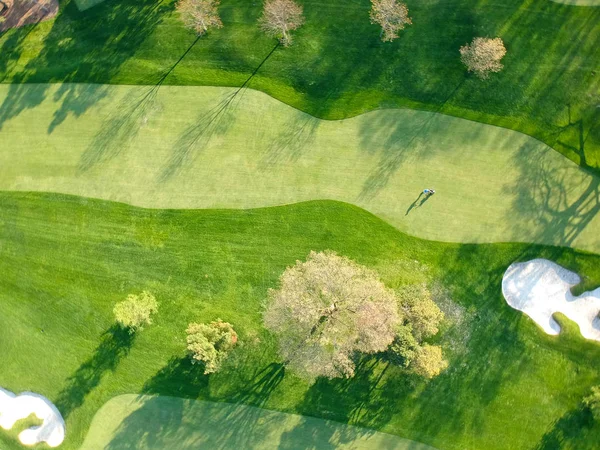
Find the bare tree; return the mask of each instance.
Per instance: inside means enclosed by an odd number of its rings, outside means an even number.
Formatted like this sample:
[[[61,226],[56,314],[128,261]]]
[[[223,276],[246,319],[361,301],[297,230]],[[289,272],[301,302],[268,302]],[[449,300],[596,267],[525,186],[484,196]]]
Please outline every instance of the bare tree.
[[[393,341],[400,321],[395,293],[381,282],[375,272],[333,252],[321,253],[310,252],[306,262],[298,261],[295,266],[287,268],[281,277],[279,289],[269,291],[269,302],[264,315],[265,327],[279,337],[280,352],[287,366],[304,378],[311,380],[319,376],[331,378],[353,376],[355,367],[352,357],[356,352],[371,354],[385,351]]]
[[[292,37],[290,32],[299,28],[304,23],[303,8],[291,0],[266,0],[264,4],[263,14],[259,20],[260,27],[269,35],[278,38],[283,46],[289,46],[292,42]]]
[[[372,6],[370,13],[371,24],[379,24],[382,28],[380,36],[383,42],[392,41],[398,37],[398,32],[404,29],[406,25],[412,24],[412,20],[408,16],[408,9],[406,5],[396,0],[371,0]]]
[[[198,36],[204,35],[211,28],[222,28],[223,25],[218,12],[219,0],[180,0],[177,4],[177,9],[186,27],[194,30]]]
[[[479,78],[484,79],[488,78],[490,72],[499,72],[504,66],[499,62],[506,55],[506,49],[501,38],[486,38],[478,37],[473,39],[472,43],[464,46],[460,48],[461,60],[470,72],[474,72]]]

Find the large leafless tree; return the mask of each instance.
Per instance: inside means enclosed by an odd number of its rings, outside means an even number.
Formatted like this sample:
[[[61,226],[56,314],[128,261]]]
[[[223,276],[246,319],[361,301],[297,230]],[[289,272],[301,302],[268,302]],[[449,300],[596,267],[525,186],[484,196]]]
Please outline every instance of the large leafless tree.
[[[180,0],[177,4],[177,8],[186,27],[193,29],[199,36],[205,35],[210,28],[222,28],[223,25],[218,12],[219,0]]]
[[[395,40],[398,36],[398,32],[403,29],[408,25],[412,24],[412,20],[408,15],[408,9],[406,5],[396,0],[371,0],[372,6],[370,13],[371,24],[372,23],[381,25],[381,39],[385,42]]]
[[[259,20],[261,28],[269,35],[278,38],[283,46],[289,46],[292,42],[292,37],[291,32],[299,28],[304,22],[303,11],[302,7],[291,0],[266,0],[264,4],[263,14]]]

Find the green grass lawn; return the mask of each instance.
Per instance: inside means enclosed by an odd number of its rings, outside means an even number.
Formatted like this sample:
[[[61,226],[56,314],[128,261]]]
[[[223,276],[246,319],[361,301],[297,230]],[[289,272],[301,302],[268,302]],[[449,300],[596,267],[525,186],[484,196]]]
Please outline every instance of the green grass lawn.
[[[545,335],[529,318],[508,306],[501,295],[501,276],[512,261],[546,257],[584,276],[583,290],[596,287],[600,281],[600,257],[570,249],[520,244],[464,245],[424,241],[408,236],[369,213],[348,204],[325,201],[254,210],[148,210],[111,202],[48,193],[0,193],[0,340],[2,351],[1,386],[14,392],[29,390],[48,396],[65,416],[68,435],[62,449],[76,449],[82,444],[94,415],[109,399],[122,394],[148,394],[237,403],[336,421],[387,432],[444,450],[472,449],[594,448],[600,437],[600,428],[579,405],[582,398],[599,379],[600,345],[582,339],[571,323],[565,323],[565,332],[557,337]],[[430,383],[373,359],[361,360],[354,380],[320,380],[311,387],[284,370],[276,358],[276,342],[261,326],[261,306],[268,289],[275,286],[281,271],[313,250],[331,249],[378,270],[389,287],[434,280],[448,291],[437,295],[442,305],[452,319],[445,327],[439,340],[450,361],[449,369]],[[220,373],[206,377],[185,358],[185,328],[189,321],[209,321],[219,317],[234,324],[244,345],[236,348]],[[161,303],[155,323],[135,337],[114,328],[112,307],[129,293],[150,289]],[[174,414],[162,429],[143,430],[167,440],[187,419]],[[0,448],[11,450],[21,448],[10,434],[0,433]],[[245,427],[243,416],[231,426]]]
[[[103,2],[104,0],[74,0],[77,6],[80,11],[84,11]]]
[[[187,450],[203,448],[218,449],[302,449],[405,450],[436,450],[431,447],[392,435],[320,419],[277,412],[237,404],[215,403],[171,397],[123,395],[110,400],[96,415],[81,450],[118,449],[162,450],[167,449]]]
[[[575,7],[544,0],[427,0],[407,0],[413,22],[394,43],[381,43],[378,28],[368,22],[369,0],[302,0],[307,24],[295,34],[297,43],[289,49],[276,49],[250,82],[251,86],[318,117],[334,119],[353,116],[371,109],[405,107],[431,110],[514,129],[535,136],[578,163],[596,169],[600,168],[599,84],[600,8]],[[102,83],[155,84],[165,77],[164,84],[240,86],[270,53],[276,42],[262,35],[256,24],[262,3],[243,0],[223,0],[220,9],[225,27],[197,41],[193,33],[183,28],[173,10],[173,1],[139,0],[109,1],[81,13],[73,1],[63,0],[59,16],[54,21],[5,33],[0,39],[0,80],[6,83],[87,82]],[[475,36],[502,36],[508,50],[503,71],[484,82],[466,74],[457,50]],[[78,96],[76,90],[64,90],[55,100],[67,107],[86,107],[98,99]],[[16,87],[0,106],[6,116],[18,114],[28,89],[23,93]],[[39,90],[41,99],[49,93]]]
[[[409,110],[380,110],[342,121],[321,121],[251,89],[237,92],[231,88],[163,86],[157,90],[146,87],[78,85],[0,85],[0,102],[16,90],[22,93],[23,112],[3,123],[0,157],[0,189],[57,192],[121,201],[140,206],[162,208],[251,208],[330,198],[357,204],[410,234],[429,239],[459,242],[495,242],[518,241],[571,246],[600,253],[600,176],[590,175],[537,140],[516,132],[434,113]],[[68,109],[55,100],[66,91],[78,94]],[[93,107],[76,109],[80,98],[98,98]],[[438,192],[425,202],[419,195],[425,187],[434,187]],[[40,89],[46,97],[38,103]]]

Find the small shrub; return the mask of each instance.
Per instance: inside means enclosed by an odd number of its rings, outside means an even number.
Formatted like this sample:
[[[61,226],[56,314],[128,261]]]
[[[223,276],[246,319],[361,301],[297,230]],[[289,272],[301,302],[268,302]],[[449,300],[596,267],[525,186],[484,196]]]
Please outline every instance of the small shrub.
[[[143,326],[152,324],[151,315],[157,312],[158,308],[158,303],[153,295],[147,291],[143,291],[140,295],[130,294],[127,299],[116,304],[113,310],[117,323],[122,327],[128,329],[132,333],[143,329]]]
[[[430,379],[440,374],[445,369],[448,367],[447,361],[443,359],[442,351],[441,347],[427,344],[419,347],[416,353],[416,357],[411,365],[412,371],[417,374],[426,378]]]
[[[591,394],[584,398],[583,402],[584,406],[588,408],[592,412],[593,416],[596,421],[600,421],[600,386],[594,386],[591,390]]]
[[[231,350],[238,342],[238,337],[231,324],[219,319],[208,324],[190,323],[186,331],[187,335],[187,349],[193,363],[203,362],[205,368],[204,373],[208,374],[216,372],[220,369],[222,363],[226,358]]]

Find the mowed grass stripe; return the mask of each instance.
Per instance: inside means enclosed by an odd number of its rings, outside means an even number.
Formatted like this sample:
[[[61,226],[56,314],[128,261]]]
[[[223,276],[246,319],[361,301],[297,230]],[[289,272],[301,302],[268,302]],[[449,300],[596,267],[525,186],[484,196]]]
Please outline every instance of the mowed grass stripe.
[[[575,324],[561,321],[561,336],[547,336],[529,317],[509,307],[501,294],[502,274],[513,261],[547,258],[583,276],[582,291],[596,288],[600,279],[600,256],[563,248],[519,244],[463,245],[420,240],[406,235],[363,210],[344,203],[324,201],[252,210],[149,210],[112,202],[53,194],[1,192],[0,201],[0,340],[2,344],[1,386],[14,392],[33,391],[47,396],[60,410],[67,422],[67,438],[61,450],[79,450],[95,414],[109,400],[120,394],[136,393],[245,404],[299,415],[318,417],[382,431],[446,450],[552,448],[557,440],[579,450],[596,450],[600,429],[580,407],[581,400],[598,381],[599,344],[582,339]],[[390,288],[417,283],[442,284],[452,301],[440,340],[451,366],[432,381],[408,375],[401,368],[371,359],[361,361],[352,380],[320,380],[311,386],[281,367],[275,339],[263,328],[261,311],[269,289],[276,286],[280,273],[313,250],[333,250],[376,270]],[[232,352],[219,373],[207,376],[185,356],[185,329],[191,321],[205,322],[220,318],[234,324],[244,344]],[[114,329],[113,306],[128,295],[146,289],[154,292],[161,306],[152,325],[135,336]],[[0,449],[23,449],[11,434],[0,432]],[[154,434],[165,439],[177,426],[177,416],[168,416],[173,419]],[[137,447],[112,446],[119,450]]]
[[[583,170],[537,140],[517,132],[429,112],[405,110],[382,110],[340,121],[321,121],[256,91],[213,87],[146,87],[88,85],[30,86],[22,98],[23,105],[34,105],[4,124],[0,166],[0,190],[58,192],[118,201],[151,208],[252,208],[320,199],[340,200],[361,206],[409,234],[433,240],[476,243],[514,241],[572,246],[600,253],[600,178]],[[64,89],[77,91],[79,97],[98,98],[93,107],[78,110],[76,99],[66,111],[59,99]],[[425,201],[419,195],[424,188],[435,188],[437,193]],[[0,101],[8,96],[13,86],[0,86]],[[43,100],[37,97],[40,88],[51,91]]]
[[[218,449],[306,449],[310,448],[321,449],[332,448],[362,450],[436,450],[432,447],[392,435],[321,419],[271,411],[250,406],[192,400],[173,397],[141,396],[128,394],[113,398],[102,407],[95,416],[87,436],[80,450],[137,448],[143,450],[176,448],[182,450],[203,448]]]
[[[277,50],[260,68],[250,86],[313,115],[329,119],[346,118],[379,108],[408,107],[435,111],[518,130],[542,140],[572,160],[596,170],[600,169],[599,84],[600,8],[584,8],[542,0],[406,0],[413,23],[393,42],[381,43],[379,26],[369,23],[370,0],[300,0],[307,22],[294,33],[295,41],[291,47]],[[271,51],[276,43],[256,26],[262,10],[262,1],[223,0],[218,8],[225,27],[212,31],[197,42],[193,31],[185,29],[175,10],[175,0],[109,0],[81,13],[72,0],[61,0],[61,11],[54,21],[0,35],[0,79],[5,83],[36,83],[63,82],[155,85],[174,65],[164,84],[241,86]],[[477,36],[502,37],[507,49],[503,71],[483,81],[468,73],[460,60],[459,48]],[[22,92],[17,89],[0,107],[0,123],[20,112]],[[58,97],[65,107],[92,105],[94,100],[67,89]]]

